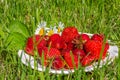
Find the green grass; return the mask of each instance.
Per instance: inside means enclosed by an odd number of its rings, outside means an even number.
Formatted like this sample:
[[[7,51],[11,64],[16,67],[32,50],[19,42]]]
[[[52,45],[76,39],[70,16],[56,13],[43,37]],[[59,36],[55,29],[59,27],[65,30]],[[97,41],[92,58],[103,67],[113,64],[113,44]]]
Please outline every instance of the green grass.
[[[67,26],[75,26],[77,27],[79,31],[89,33],[104,33],[106,37],[115,43],[120,48],[120,1],[118,0],[78,0],[80,1],[74,0],[0,0],[0,80],[120,80],[120,58],[118,57],[112,64],[103,66],[102,68],[95,70],[91,72],[87,73],[82,70],[79,70],[72,74],[67,75],[61,74],[60,75],[54,74],[50,74],[46,71],[47,72],[40,72],[36,70],[32,70],[31,68],[26,66],[21,63],[20,59],[17,54],[18,49],[21,48],[19,45],[13,45],[9,47],[9,42],[13,41],[12,40],[8,41],[8,37],[11,33],[10,26],[11,22],[14,20],[20,21],[26,25],[30,35],[33,35],[36,28],[40,21],[46,21],[48,25],[54,25],[61,21],[62,22]],[[24,47],[23,45],[22,48]]]

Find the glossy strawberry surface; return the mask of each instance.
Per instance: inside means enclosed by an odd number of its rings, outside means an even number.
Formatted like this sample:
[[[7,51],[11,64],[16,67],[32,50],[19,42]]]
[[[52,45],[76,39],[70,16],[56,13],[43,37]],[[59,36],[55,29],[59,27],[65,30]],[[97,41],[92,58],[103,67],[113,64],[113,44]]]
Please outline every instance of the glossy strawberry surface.
[[[87,41],[84,45],[84,48],[87,54],[90,55],[95,56],[96,59],[99,59],[100,57],[100,55],[105,56],[107,52],[108,48],[107,44],[105,47],[104,44],[102,42],[93,40],[91,40]]]
[[[100,34],[95,34],[90,38],[93,40],[103,42],[104,38],[104,35]]]
[[[65,51],[67,52],[64,52],[64,56],[63,56],[65,60],[67,68],[71,69],[79,67],[78,66],[78,56],[73,54],[69,51]]]
[[[79,34],[77,28],[73,27],[68,27],[64,28],[64,30],[62,31],[62,35],[61,36],[64,41],[68,43],[69,42],[71,41]]]
[[[61,59],[61,57],[57,57],[53,60],[52,65],[53,70],[54,69],[58,69],[56,70],[64,68],[65,65],[64,60]]]
[[[26,43],[25,50],[28,54],[33,55],[34,55],[34,51],[36,47],[38,49],[40,47],[46,46],[47,42],[44,38],[45,37],[41,37],[40,35],[35,35],[33,36],[28,38]]]

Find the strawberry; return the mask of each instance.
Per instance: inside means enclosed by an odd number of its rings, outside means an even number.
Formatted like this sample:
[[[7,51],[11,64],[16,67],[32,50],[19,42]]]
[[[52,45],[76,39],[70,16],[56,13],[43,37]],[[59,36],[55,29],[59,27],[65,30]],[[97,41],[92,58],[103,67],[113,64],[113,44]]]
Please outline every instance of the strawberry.
[[[89,36],[86,34],[80,34],[75,38],[73,39],[72,43],[76,45],[74,46],[80,49],[83,49],[83,44],[89,40],[90,40]]]
[[[61,35],[62,39],[67,43],[73,40],[78,34],[78,30],[74,27],[68,27],[64,28],[64,29]]]
[[[26,44],[25,49],[26,53],[31,54],[29,55],[34,55],[33,50],[34,49],[33,46],[33,38],[28,38]]]
[[[86,66],[90,65],[94,60],[95,62],[95,57],[90,55],[88,55],[83,58],[82,59],[80,62],[82,66]]]
[[[41,58],[43,54],[44,56],[44,58],[45,60],[48,52],[48,48],[46,47],[40,47],[38,50],[38,52]]]
[[[65,42],[61,40],[60,49],[67,49],[67,45],[68,46]]]
[[[79,39],[83,40],[81,41],[85,43],[86,42],[91,39],[89,37],[87,34],[82,34],[84,33],[80,34],[77,36],[77,39],[81,40]]]
[[[26,44],[25,49],[26,53],[31,54],[29,55],[34,55],[35,46],[37,46],[37,48],[41,47],[46,46],[47,42],[44,38],[43,36],[43,38],[39,35],[35,35],[33,36],[28,38]]]
[[[105,43],[105,46],[102,58],[103,59],[106,57],[108,49],[109,49],[109,44],[107,43]]]
[[[55,48],[52,48],[48,49],[47,47],[43,47],[38,49],[38,52],[41,58],[43,53],[44,59],[44,65],[47,66],[50,61],[50,59],[53,59],[61,56],[60,53],[60,51],[59,50]]]
[[[102,47],[103,47],[103,43],[99,41],[91,40],[87,41],[84,45],[84,48],[87,54],[94,56],[95,56],[96,59],[99,59],[100,57],[100,53],[103,54],[103,57],[105,55],[108,49],[109,48],[104,48],[103,51],[104,49],[103,53],[101,53]]]
[[[66,49],[67,48],[67,44],[63,41],[65,40],[62,40],[61,36],[58,34],[54,34],[50,36],[48,42],[48,46],[50,46],[54,48],[61,49]]]
[[[70,43],[67,43],[67,49],[72,50],[74,48],[74,44],[72,42],[68,42]]]
[[[71,51],[68,49],[62,49],[61,52],[61,56],[64,56],[65,53],[69,53]]]
[[[74,69],[72,68],[77,68],[78,66],[78,56],[76,55],[71,55],[70,51],[66,51],[66,53],[65,51],[63,56],[65,60],[65,61],[67,64],[66,63],[67,67],[67,68]]]
[[[46,37],[40,37],[38,41],[36,41],[37,47],[37,49],[41,47],[43,47],[47,45],[47,41]]]
[[[103,42],[104,39],[104,35],[100,34],[95,34],[91,37],[91,41],[92,40]]]
[[[61,45],[61,38],[59,34],[52,34],[49,38],[48,44],[50,45],[48,46],[59,49],[61,48],[60,43]]]
[[[82,34],[80,35],[82,39],[82,41],[86,42],[91,39],[89,37],[87,34],[86,34]]]
[[[58,69],[56,70],[64,68],[64,64],[65,65],[63,60],[59,57],[57,57],[53,60],[52,65],[53,70],[54,69]]]
[[[74,55],[80,56],[80,60],[81,59],[86,56],[86,55],[83,49],[76,49],[78,48],[75,49],[72,51]]]
[[[43,48],[39,48],[38,50],[40,57],[42,56],[42,52],[44,52],[44,55],[46,59],[50,59],[55,58],[61,56],[60,53],[60,51],[59,50],[55,48],[51,48],[49,49],[46,47],[41,47]]]
[[[47,47],[42,47],[38,49],[39,56],[42,58],[43,55],[44,61],[44,66],[47,66],[48,64],[47,57],[46,57],[48,49]]]
[[[54,48],[50,48],[50,50],[48,50],[47,57],[47,59],[51,59],[54,58],[62,56],[61,55],[60,51],[58,49]]]
[[[52,34],[49,38],[49,40],[55,42],[53,41],[58,42],[61,40],[61,36],[58,34]]]

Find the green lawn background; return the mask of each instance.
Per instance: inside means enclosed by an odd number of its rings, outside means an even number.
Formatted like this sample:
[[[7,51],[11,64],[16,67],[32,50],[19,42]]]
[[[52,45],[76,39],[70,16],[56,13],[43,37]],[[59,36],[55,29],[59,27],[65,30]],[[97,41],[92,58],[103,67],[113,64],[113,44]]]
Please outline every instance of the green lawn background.
[[[53,26],[57,24],[61,21],[62,22],[67,26],[75,26],[80,32],[93,33],[101,33],[105,34],[105,36],[113,42],[120,48],[120,0],[0,0],[0,80],[81,80],[120,80],[120,58],[118,57],[112,64],[108,65],[106,65],[102,68],[95,70],[92,72],[87,73],[82,70],[79,70],[72,74],[66,75],[62,74],[60,75],[54,74],[50,74],[46,71],[47,72],[40,72],[36,70],[33,70],[29,67],[27,67],[21,63],[20,59],[18,57],[17,52],[21,45],[25,44],[15,44],[11,46],[9,46],[11,42],[15,40],[9,39],[8,41],[8,37],[9,37],[11,33],[10,26],[12,21],[19,21],[22,23],[24,23],[27,28],[29,32],[29,36],[33,35],[36,28],[38,24],[42,21],[46,21],[48,26],[52,25]],[[17,39],[19,39],[19,35],[15,35]],[[17,27],[16,30],[17,32]]]

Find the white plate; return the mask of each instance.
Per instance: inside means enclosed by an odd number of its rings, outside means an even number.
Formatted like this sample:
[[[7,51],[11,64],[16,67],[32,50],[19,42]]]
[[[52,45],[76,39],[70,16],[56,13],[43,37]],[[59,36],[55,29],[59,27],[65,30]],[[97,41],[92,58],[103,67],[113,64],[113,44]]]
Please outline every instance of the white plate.
[[[110,45],[108,52],[108,56],[103,60],[100,61],[100,66],[98,67],[101,67],[106,64],[110,64],[112,62],[114,62],[112,61],[116,58],[114,57],[118,57],[118,47],[116,45],[112,46]],[[21,59],[22,63],[26,65],[27,67],[30,63],[31,68],[34,69],[34,61],[35,61],[33,57],[24,52],[24,50],[19,50],[18,53],[18,55]],[[75,69],[70,70],[64,69],[65,70],[61,69],[63,70],[58,70],[50,69],[49,71],[50,73],[61,74],[61,73],[68,74],[72,72],[73,74],[74,70]],[[85,72],[89,72],[93,70],[95,69],[93,68],[97,68],[98,62],[94,62],[92,65],[85,67]],[[38,67],[37,65],[37,70],[40,71],[45,71],[46,68],[45,67],[41,67],[43,66],[41,65],[38,63],[37,62]],[[40,27],[39,29],[37,28],[35,32],[35,34],[38,34],[39,32]],[[92,34],[86,33],[87,34],[90,36],[92,36]]]

